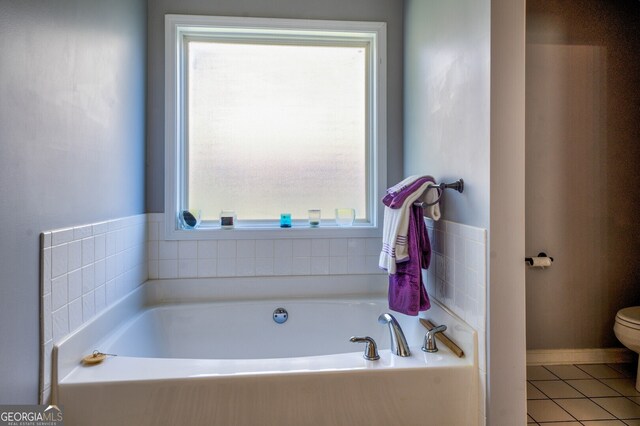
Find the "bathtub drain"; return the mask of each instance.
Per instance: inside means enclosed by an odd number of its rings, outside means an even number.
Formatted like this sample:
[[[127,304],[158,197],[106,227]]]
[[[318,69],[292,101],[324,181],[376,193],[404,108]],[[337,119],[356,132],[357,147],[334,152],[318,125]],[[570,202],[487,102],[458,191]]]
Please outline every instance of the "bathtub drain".
[[[278,308],[274,310],[273,315],[273,319],[276,323],[281,324],[287,321],[288,317],[288,312],[283,308]]]

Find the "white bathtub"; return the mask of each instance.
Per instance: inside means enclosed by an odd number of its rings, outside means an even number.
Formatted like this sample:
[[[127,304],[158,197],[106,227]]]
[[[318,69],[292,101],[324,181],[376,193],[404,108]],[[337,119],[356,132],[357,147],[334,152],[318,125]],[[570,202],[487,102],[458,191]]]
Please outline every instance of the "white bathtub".
[[[441,344],[439,353],[431,354],[420,351],[424,331],[416,318],[393,313],[403,328],[412,352],[411,357],[403,358],[391,354],[388,327],[377,323],[379,313],[388,312],[385,298],[370,292],[384,288],[379,276],[372,276],[373,285],[364,278],[342,277],[320,280],[316,278],[218,280],[150,281],[55,347],[54,360],[59,379],[53,393],[56,402],[64,406],[65,425],[411,425],[465,426],[478,424],[478,378],[475,334],[471,328],[436,305],[423,316],[448,325],[448,333],[465,349],[466,357],[458,358]],[[380,361],[367,361],[362,356],[365,345],[348,342],[352,335],[372,336],[378,344]],[[119,355],[93,367],[80,366],[78,360],[94,349]],[[282,297],[292,280],[301,281],[309,297],[302,300]],[[284,307],[289,315],[285,324],[276,324],[272,317],[274,308]],[[367,294],[358,296],[345,294],[350,289]],[[267,300],[245,300],[252,295],[257,299],[272,296]]]

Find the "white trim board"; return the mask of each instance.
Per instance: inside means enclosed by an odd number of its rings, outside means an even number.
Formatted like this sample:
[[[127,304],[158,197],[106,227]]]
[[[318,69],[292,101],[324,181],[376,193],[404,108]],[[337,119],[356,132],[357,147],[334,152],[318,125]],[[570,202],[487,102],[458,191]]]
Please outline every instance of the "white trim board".
[[[633,352],[625,348],[592,348],[587,349],[554,349],[532,350],[527,350],[527,365],[581,364],[600,363],[617,363],[634,362],[635,358]]]

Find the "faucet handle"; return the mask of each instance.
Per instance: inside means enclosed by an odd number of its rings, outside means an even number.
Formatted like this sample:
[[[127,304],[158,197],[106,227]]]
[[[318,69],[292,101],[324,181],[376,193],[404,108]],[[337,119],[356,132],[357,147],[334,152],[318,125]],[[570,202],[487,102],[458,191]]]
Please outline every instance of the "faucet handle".
[[[443,332],[447,329],[446,325],[441,325],[436,327],[435,327],[430,330],[426,332],[422,349],[423,351],[432,353],[433,352],[437,352],[438,350],[435,338],[435,334]]]
[[[375,340],[369,336],[361,337],[354,336],[350,338],[350,342],[359,343],[366,343],[365,350],[363,356],[366,360],[378,360],[380,357],[377,350],[377,346]]]

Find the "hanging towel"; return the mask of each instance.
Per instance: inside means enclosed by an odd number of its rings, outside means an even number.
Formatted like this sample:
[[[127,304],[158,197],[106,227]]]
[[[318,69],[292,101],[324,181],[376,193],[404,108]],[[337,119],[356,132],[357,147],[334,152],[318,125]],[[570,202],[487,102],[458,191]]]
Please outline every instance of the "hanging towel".
[[[388,300],[390,309],[408,315],[416,316],[420,312],[430,308],[430,302],[422,281],[422,268],[428,268],[431,256],[431,249],[421,207],[412,205],[410,208],[407,240],[409,258],[405,263],[398,263],[396,273],[389,276]]]
[[[393,209],[397,209],[401,207],[407,196],[412,193],[423,183],[428,180],[435,184],[434,179],[430,176],[411,176],[401,182],[388,189],[387,194],[383,199],[383,204]],[[430,190],[426,190],[419,197],[417,201],[425,203],[423,214],[433,220],[438,221],[441,217],[438,200],[441,192],[435,188]]]
[[[406,262],[409,257],[407,247],[407,234],[409,223],[409,219],[410,209],[415,201],[424,193],[428,186],[435,182],[431,176],[416,177],[411,177],[389,189],[398,187],[400,191],[388,193],[383,200],[384,206],[384,217],[382,243],[382,248],[379,259],[379,267],[391,274],[396,273],[396,263]],[[391,208],[388,204],[393,204],[396,199],[399,201],[395,202],[396,208]],[[439,208],[437,211],[439,219]],[[410,183],[406,183],[411,179]],[[401,207],[397,207],[399,203]]]

